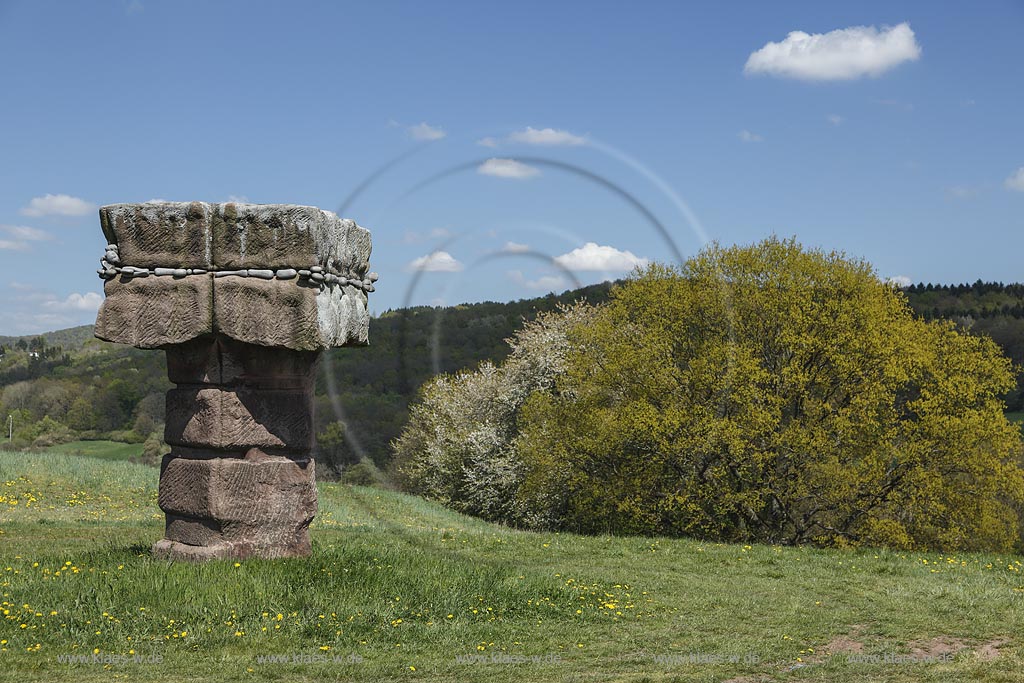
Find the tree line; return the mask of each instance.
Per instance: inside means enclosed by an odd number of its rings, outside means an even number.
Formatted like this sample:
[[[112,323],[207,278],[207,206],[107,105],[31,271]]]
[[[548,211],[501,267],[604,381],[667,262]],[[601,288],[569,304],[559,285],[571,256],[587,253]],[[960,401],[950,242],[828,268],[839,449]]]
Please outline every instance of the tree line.
[[[612,282],[512,302],[487,302],[446,307],[423,306],[385,311],[371,319],[369,347],[336,349],[324,354],[316,386],[316,421],[323,475],[367,462],[379,470],[387,470],[393,457],[392,444],[409,420],[409,407],[420,387],[439,372],[448,374],[478,367],[481,362],[501,363],[511,352],[504,340],[541,314],[581,299],[595,305],[608,300]],[[164,393],[169,389],[163,352],[145,351],[95,340],[90,325],[28,337],[0,337],[0,418],[14,417],[14,440],[3,444],[8,448],[38,447],[72,440],[105,438],[141,444],[162,435]],[[964,331],[992,338],[1019,368],[1024,365],[1024,320],[1001,312],[1003,305],[1024,306],[1024,285],[978,282],[972,285],[913,285],[902,291],[911,307],[922,317],[951,319]],[[1018,372],[1018,386],[1003,394],[1009,411],[1024,411],[1024,379]],[[988,317],[973,317],[961,313],[986,306],[1001,311]]]

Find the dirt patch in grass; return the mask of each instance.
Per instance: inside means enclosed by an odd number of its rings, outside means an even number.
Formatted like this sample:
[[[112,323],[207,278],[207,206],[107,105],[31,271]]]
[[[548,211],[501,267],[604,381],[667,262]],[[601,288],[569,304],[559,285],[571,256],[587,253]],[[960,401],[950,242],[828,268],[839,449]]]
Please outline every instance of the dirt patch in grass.
[[[971,641],[959,638],[940,636],[927,641],[915,641],[910,643],[911,654],[920,657],[950,657],[965,650],[971,650],[981,661],[991,661],[1001,656],[1000,650],[1011,642],[1010,638],[998,637],[979,644],[975,641]]]
[[[862,653],[864,650],[864,644],[847,636],[838,636],[829,642],[824,648],[826,653],[831,655],[840,654],[851,654]]]
[[[1005,646],[1011,641],[1007,638],[997,638],[984,643],[976,649],[976,653],[981,661],[991,661],[1001,656],[1000,649]]]
[[[945,636],[940,636],[927,640],[909,642],[910,654],[917,659],[936,658],[948,658],[963,650],[971,648],[971,643],[964,639]]]
[[[861,625],[853,625],[849,633],[837,636],[831,639],[822,649],[822,654],[826,656],[844,654],[856,654],[863,653],[864,649],[864,644],[859,640],[861,633],[865,630],[865,626]]]

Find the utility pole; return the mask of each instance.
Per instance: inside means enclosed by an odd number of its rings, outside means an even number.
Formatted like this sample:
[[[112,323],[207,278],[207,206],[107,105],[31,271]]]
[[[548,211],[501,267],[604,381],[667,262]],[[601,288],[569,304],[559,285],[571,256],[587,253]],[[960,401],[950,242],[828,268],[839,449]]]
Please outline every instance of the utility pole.
[[[9,442],[12,442],[13,438],[13,414],[9,414]]]

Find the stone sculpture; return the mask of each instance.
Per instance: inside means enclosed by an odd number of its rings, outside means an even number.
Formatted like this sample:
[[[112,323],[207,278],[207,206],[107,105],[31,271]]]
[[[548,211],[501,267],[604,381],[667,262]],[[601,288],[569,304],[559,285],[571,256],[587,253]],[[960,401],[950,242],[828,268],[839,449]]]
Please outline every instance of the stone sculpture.
[[[95,336],[104,340],[166,351],[169,379],[177,386],[167,394],[165,440],[172,450],[162,461],[158,502],[166,517],[165,537],[153,546],[154,555],[170,559],[199,560],[232,558],[305,556],[311,551],[308,529],[317,509],[313,458],[313,384],[320,351],[332,347],[368,344],[367,293],[374,291],[375,273],[367,273],[371,247],[370,232],[351,221],[309,206],[153,202],[104,206],[100,210],[101,225],[108,242],[98,273],[104,280],[105,299],[96,319]]]

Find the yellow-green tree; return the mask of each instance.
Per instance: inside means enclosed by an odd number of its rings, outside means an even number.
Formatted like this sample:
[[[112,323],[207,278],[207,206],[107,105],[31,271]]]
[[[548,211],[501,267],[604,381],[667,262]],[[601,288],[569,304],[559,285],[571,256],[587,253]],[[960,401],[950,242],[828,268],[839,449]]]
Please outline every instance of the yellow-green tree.
[[[999,395],[1014,386],[1011,365],[990,339],[959,334],[949,322],[926,322],[914,317],[901,292],[882,282],[869,264],[837,254],[805,249],[794,241],[772,238],[751,247],[710,247],[680,267],[651,266],[619,288],[592,321],[570,331],[570,356],[552,391],[534,393],[523,408],[516,448],[527,472],[518,492],[522,503],[555,526],[589,532],[685,534],[717,539],[787,543],[882,544],[908,548],[1006,549],[1017,540],[1017,519],[1024,492],[1020,431],[1005,419]]]

